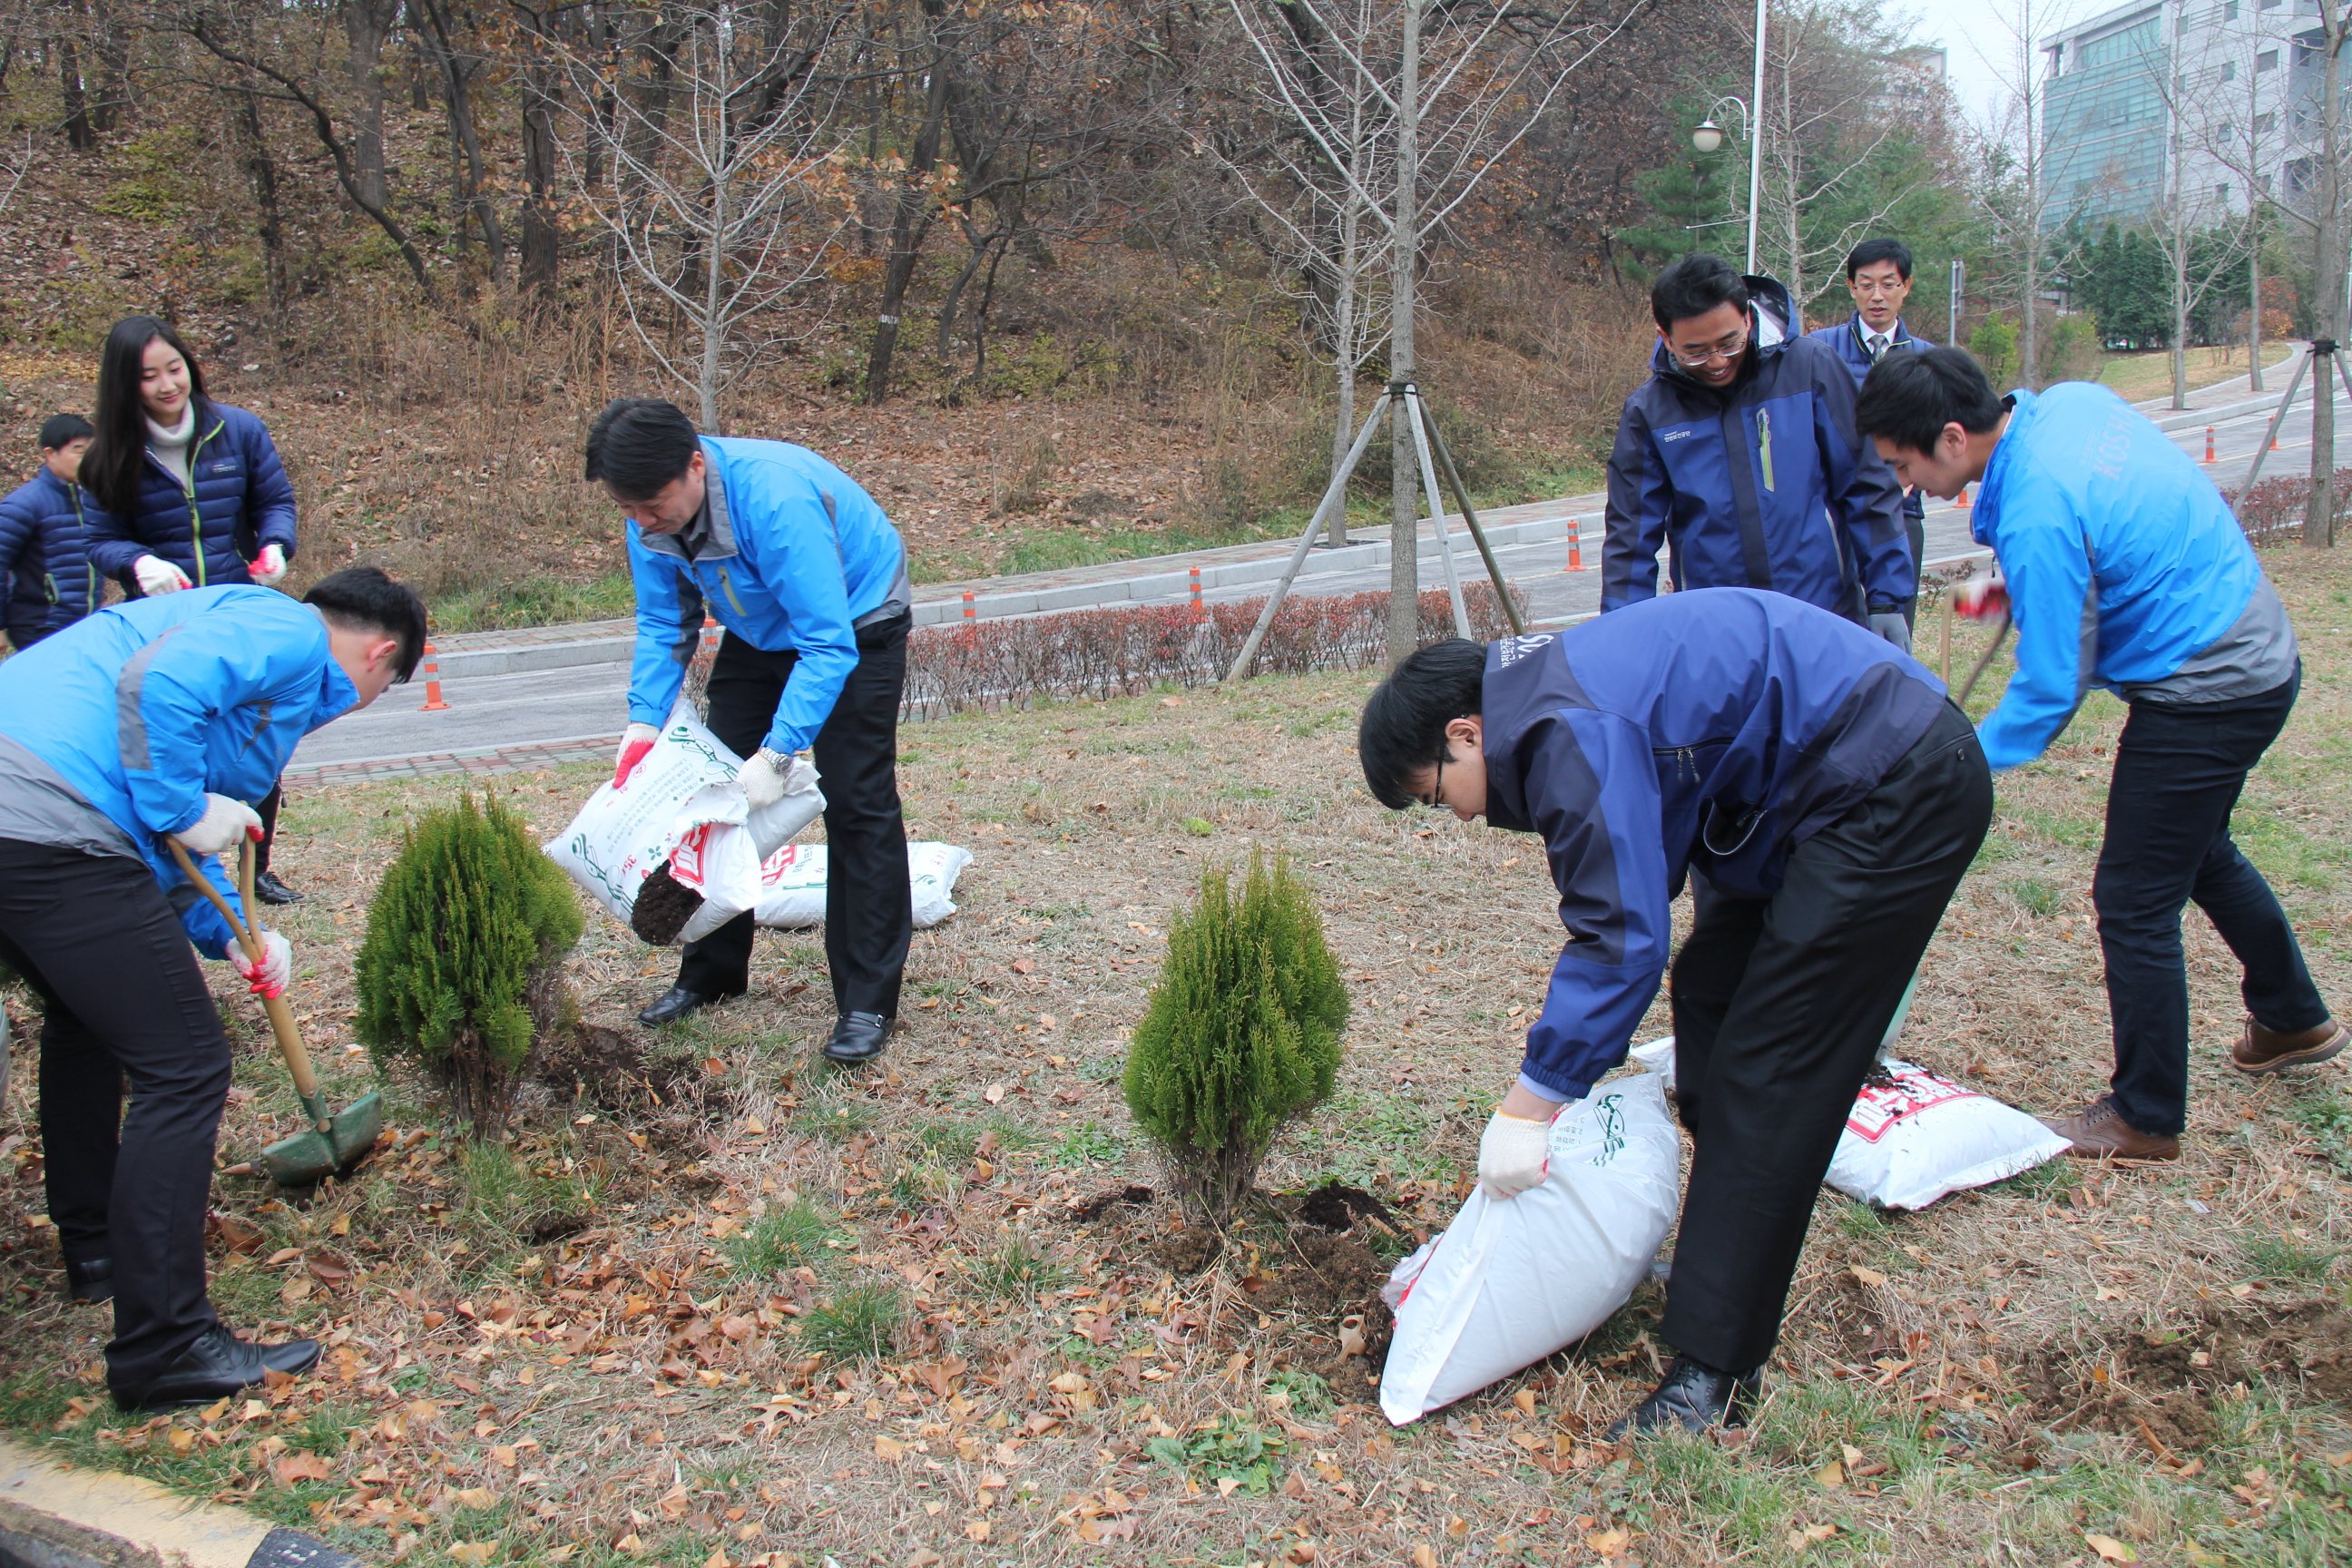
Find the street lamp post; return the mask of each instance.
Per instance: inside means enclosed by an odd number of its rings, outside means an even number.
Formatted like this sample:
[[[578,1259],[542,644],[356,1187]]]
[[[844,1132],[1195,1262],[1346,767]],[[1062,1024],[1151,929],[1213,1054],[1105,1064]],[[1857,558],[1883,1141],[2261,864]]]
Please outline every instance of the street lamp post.
[[[1692,131],[1693,146],[1702,153],[1711,153],[1720,149],[1725,136],[1722,128],[1716,123],[1715,115],[1729,107],[1739,110],[1742,133],[1749,141],[1750,152],[1748,201],[1748,235],[1746,271],[1753,275],[1757,268],[1758,233],[1761,142],[1759,122],[1764,88],[1767,0],[1756,0],[1755,43],[1751,95],[1746,101],[1735,96],[1717,100],[1700,126]]]

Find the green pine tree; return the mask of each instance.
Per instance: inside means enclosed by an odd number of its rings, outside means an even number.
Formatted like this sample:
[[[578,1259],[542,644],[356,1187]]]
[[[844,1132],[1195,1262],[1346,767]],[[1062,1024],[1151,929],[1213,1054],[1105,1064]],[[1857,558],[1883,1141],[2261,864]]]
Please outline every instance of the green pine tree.
[[[493,796],[479,806],[470,795],[414,824],[370,906],[367,934],[358,956],[355,983],[360,1006],[355,1028],[381,1071],[400,1061],[415,1064],[449,1093],[454,1110],[482,1138],[500,1134],[535,1046],[572,1019],[560,960],[581,935],[584,919],[568,879],[538,849],[523,823]]]
[[[1167,961],[1131,1043],[1122,1087],[1135,1121],[1161,1146],[1181,1194],[1203,1219],[1221,1227],[1233,1216],[1283,1124],[1328,1097],[1334,1086],[1349,1002],[1308,891],[1291,877],[1286,857],[1277,857],[1269,871],[1263,856],[1255,853],[1242,896],[1235,900],[1227,872],[1214,868],[1203,876],[1198,904],[1171,920]]]

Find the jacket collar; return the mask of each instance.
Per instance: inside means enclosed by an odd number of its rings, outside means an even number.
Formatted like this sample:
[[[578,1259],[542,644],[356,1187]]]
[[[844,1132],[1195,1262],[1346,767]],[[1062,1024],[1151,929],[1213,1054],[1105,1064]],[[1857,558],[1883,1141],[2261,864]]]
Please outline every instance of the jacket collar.
[[[1889,335],[1889,352],[1913,341],[1905,321],[1899,315]],[[1866,354],[1870,334],[1857,310],[1851,318],[1851,326],[1856,342]]]
[[[706,438],[701,444],[706,462],[706,487],[704,507],[677,536],[639,531],[640,542],[648,551],[696,564],[705,560],[732,558],[740,553],[716,450]]]
[[[2038,417],[2038,396],[2033,393],[2021,387],[2003,397],[2003,407],[2010,412],[2009,422],[1987,466],[1970,521],[1970,532],[1976,542],[1990,547],[1999,521],[2001,494],[2012,463],[2012,457],[2023,445],[2021,437],[2027,434]]]
[[[332,657],[331,650],[324,661],[319,697],[305,733],[313,731],[351,710],[359,700],[357,689]],[[327,630],[321,616],[320,627],[322,642],[327,639]]]

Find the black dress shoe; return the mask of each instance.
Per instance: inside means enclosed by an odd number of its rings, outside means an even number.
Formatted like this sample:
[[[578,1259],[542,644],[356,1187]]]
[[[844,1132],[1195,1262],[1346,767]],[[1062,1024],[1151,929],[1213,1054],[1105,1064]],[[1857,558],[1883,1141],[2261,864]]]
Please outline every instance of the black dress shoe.
[[[270,1345],[238,1340],[225,1325],[216,1322],[152,1382],[136,1388],[110,1387],[116,1406],[125,1410],[173,1407],[208,1404],[265,1383],[268,1371],[292,1375],[309,1371],[318,1361],[321,1349],[316,1340],[301,1339]]]
[[[1678,1356],[1669,1365],[1664,1379],[1652,1394],[1608,1429],[1606,1436],[1612,1442],[1671,1426],[1691,1434],[1703,1434],[1715,1426],[1744,1427],[1749,1410],[1760,1393],[1760,1379],[1754,1374],[1741,1376],[1721,1371],[1687,1356]]]
[[[79,1261],[66,1260],[67,1295],[69,1301],[80,1304],[96,1304],[110,1300],[114,1290],[110,1259],[98,1258]]]
[[[698,1009],[745,994],[740,990],[715,994],[702,993],[680,986],[674,986],[638,1014],[639,1022],[649,1028],[671,1024]]]
[[[823,1050],[825,1057],[837,1063],[856,1065],[871,1062],[880,1056],[896,1020],[876,1013],[854,1011],[842,1015]]]
[[[272,871],[263,870],[257,873],[254,882],[255,894],[263,903],[278,906],[288,905],[303,901],[307,895],[292,889],[284,882]]]

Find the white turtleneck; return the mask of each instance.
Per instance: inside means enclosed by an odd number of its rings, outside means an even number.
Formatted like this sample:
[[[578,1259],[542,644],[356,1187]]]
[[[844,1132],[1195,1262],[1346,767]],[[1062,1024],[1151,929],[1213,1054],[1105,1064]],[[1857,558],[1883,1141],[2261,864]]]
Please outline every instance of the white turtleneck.
[[[145,420],[149,435],[149,449],[178,479],[184,489],[191,482],[189,450],[195,434],[195,417],[193,397],[184,406],[182,417],[175,428],[160,426],[152,417]]]

